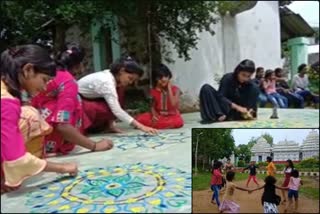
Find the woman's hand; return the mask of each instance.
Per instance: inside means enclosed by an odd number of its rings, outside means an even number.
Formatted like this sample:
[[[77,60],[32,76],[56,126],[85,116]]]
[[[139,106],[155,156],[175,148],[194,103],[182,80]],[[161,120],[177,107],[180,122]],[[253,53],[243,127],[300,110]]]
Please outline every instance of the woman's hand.
[[[113,148],[113,142],[111,140],[105,139],[103,139],[99,141],[94,143],[94,145],[92,149],[93,152],[100,151],[105,151],[109,150]]]
[[[248,113],[248,109],[244,107],[240,106],[238,106],[236,107],[236,111],[237,111],[244,114]]]
[[[231,103],[231,108],[243,114],[248,112],[248,109],[239,105],[235,104],[236,103]]]
[[[146,133],[154,135],[158,134],[158,131],[155,129],[147,126],[141,125],[141,127],[138,127],[140,130]]]
[[[132,123],[133,126],[138,129],[149,134],[156,135],[154,134],[158,134],[158,131],[155,129],[144,125],[135,120]]]

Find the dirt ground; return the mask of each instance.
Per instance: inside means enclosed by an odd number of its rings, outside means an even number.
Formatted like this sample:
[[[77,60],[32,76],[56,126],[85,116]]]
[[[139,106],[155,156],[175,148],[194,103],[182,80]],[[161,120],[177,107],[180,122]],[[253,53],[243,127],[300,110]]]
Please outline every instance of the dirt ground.
[[[264,189],[262,189],[249,194],[247,192],[239,190],[235,191],[234,199],[240,206],[240,213],[263,213],[263,208],[261,204],[261,196]],[[208,190],[198,191],[193,191],[193,213],[219,213],[217,205],[211,203],[212,192],[209,188]],[[319,200],[312,200],[305,197],[299,195],[299,204],[298,213],[319,213]],[[245,187],[247,181],[236,181],[235,183],[240,186]],[[278,209],[280,213],[284,213],[285,205],[279,205]],[[256,188],[257,186],[251,181],[248,188]],[[277,190],[277,194],[282,197],[281,191]],[[262,185],[264,183],[262,180],[258,180],[258,183]],[[220,203],[222,200],[223,194],[220,194]],[[293,213],[290,211],[289,209],[289,213]]]

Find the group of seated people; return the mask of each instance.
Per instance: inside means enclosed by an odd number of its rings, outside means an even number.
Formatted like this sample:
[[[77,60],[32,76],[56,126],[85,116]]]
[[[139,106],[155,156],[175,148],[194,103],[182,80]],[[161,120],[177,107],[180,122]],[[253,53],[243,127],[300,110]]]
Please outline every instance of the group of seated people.
[[[319,103],[319,96],[312,93],[309,89],[309,80],[307,74],[307,64],[301,64],[298,68],[298,73],[292,78],[291,87],[284,76],[283,69],[277,68],[274,70],[269,69],[265,71],[263,67],[259,67],[256,69],[256,73],[254,81],[260,90],[259,96],[258,100],[259,100],[260,107],[265,107],[269,101],[274,107],[281,108],[287,108],[291,107],[298,108],[304,108],[307,100],[310,100],[315,105]]]
[[[275,108],[287,108],[293,106],[300,108],[304,108],[305,100],[310,99],[315,104],[319,104],[319,95],[312,93],[309,89],[309,80],[307,74],[307,65],[303,64],[298,67],[298,73],[292,79],[292,83],[290,87],[283,75],[283,71],[280,67],[274,70],[267,70],[265,73],[263,68],[259,67],[256,70],[255,63],[251,60],[247,59],[240,62],[236,67],[233,72],[228,73],[223,76],[220,81],[218,90],[208,84],[204,84],[200,90],[200,111],[202,120],[201,123],[208,123],[239,120],[251,120],[257,118],[258,105],[264,107],[269,100]]]
[[[120,133],[124,132],[115,126],[115,120],[118,119],[133,127],[149,134],[158,134],[158,129],[175,128],[182,127],[184,122],[179,111],[179,100],[180,92],[179,88],[171,83],[172,73],[166,65],[160,64],[154,70],[153,80],[154,86],[150,93],[153,102],[150,111],[137,116],[133,117],[123,110],[124,98],[124,91],[127,87],[136,83],[143,76],[143,70],[139,64],[129,56],[123,57],[112,64],[109,69],[92,73],[76,80],[75,75],[83,72],[84,51],[78,44],[70,43],[53,59],[45,49],[37,45],[23,45],[10,48],[1,53],[0,63],[1,79],[1,193],[17,189],[27,177],[33,176],[43,171],[48,172],[68,173],[76,176],[78,167],[73,163],[58,163],[45,160],[46,156],[66,155],[75,149],[76,144],[93,152],[111,150],[114,143],[106,138],[96,142],[86,136],[88,132],[96,130]],[[40,148],[36,151],[32,145],[36,145]]]
[[[123,57],[112,64],[109,69],[92,73],[76,80],[74,76],[83,72],[84,51],[79,45],[70,43],[53,59],[46,50],[36,45],[23,45],[7,49],[1,53],[0,63],[1,81],[1,192],[11,191],[21,185],[24,179],[44,171],[66,173],[73,175],[77,174],[77,166],[73,163],[58,163],[46,161],[43,157],[54,155],[67,155],[78,145],[93,152],[110,150],[113,146],[112,140],[102,139],[98,143],[87,137],[87,133],[93,130],[108,131],[119,133],[124,132],[115,126],[115,120],[118,119],[144,132],[151,134],[158,134],[158,129],[179,128],[183,126],[184,122],[179,111],[180,89],[171,82],[172,74],[169,68],[163,64],[158,65],[153,71],[153,88],[149,91],[153,101],[149,112],[133,117],[123,110],[125,88],[134,84],[143,76],[143,70],[139,64],[129,56]],[[290,89],[283,78],[281,68],[275,72],[267,70],[263,78],[263,69],[258,68],[254,82],[252,77],[256,70],[254,61],[246,59],[239,63],[233,72],[225,74],[221,79],[219,91],[206,83],[200,90],[200,110],[203,123],[218,122],[229,120],[242,120],[253,119],[257,117],[257,109],[258,97],[262,95],[261,88],[265,91],[266,97],[275,105],[282,107],[288,107],[287,97],[296,101],[299,107],[303,107],[303,99],[311,95],[316,103],[319,99],[308,90],[308,80],[305,74],[306,65],[299,66],[299,74],[293,78],[293,90]],[[30,149],[30,145],[40,145],[41,151],[37,153]]]

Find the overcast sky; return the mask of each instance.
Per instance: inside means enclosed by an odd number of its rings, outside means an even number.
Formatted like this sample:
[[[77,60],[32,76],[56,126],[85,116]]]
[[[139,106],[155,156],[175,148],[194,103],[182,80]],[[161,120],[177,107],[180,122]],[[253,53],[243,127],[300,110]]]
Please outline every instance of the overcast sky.
[[[247,144],[251,138],[252,137],[257,137],[261,136],[261,134],[265,133],[269,133],[273,138],[273,143],[277,143],[282,140],[286,139],[288,140],[292,140],[300,144],[301,144],[308,134],[312,129],[233,129],[232,134],[235,140],[235,145],[243,144]]]
[[[298,13],[308,22],[310,26],[315,27],[319,27],[319,2],[317,1],[293,1],[288,7],[293,11],[296,13]]]

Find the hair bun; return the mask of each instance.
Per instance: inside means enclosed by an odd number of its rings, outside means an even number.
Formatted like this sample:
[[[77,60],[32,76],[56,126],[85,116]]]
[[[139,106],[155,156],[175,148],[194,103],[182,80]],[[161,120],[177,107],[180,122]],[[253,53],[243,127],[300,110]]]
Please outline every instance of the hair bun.
[[[11,47],[13,48],[8,48],[8,52],[10,56],[11,55],[13,57],[15,57],[22,53],[22,49],[20,47],[20,49],[16,47]]]

